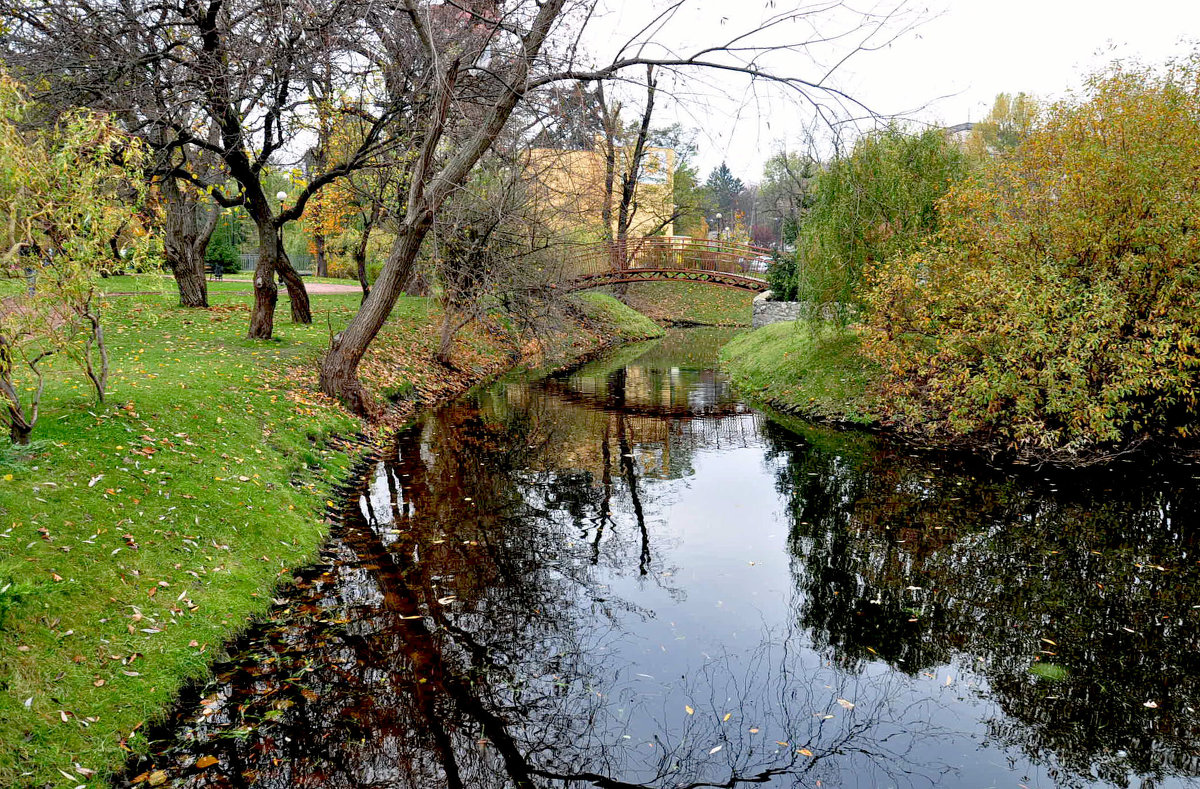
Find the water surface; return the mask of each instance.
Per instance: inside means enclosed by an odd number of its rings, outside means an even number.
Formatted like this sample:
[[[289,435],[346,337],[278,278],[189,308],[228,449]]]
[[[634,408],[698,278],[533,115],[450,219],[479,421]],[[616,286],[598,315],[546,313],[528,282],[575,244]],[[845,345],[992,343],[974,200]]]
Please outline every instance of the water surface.
[[[432,413],[402,435],[370,471],[316,566],[301,571],[270,622],[252,629],[210,685],[182,700],[179,717],[159,733],[154,756],[129,774],[163,770],[180,785],[290,787],[625,787],[1200,786],[1200,604],[1196,478],[1191,467],[1072,476],[1014,475],[940,458],[920,457],[867,435],[778,423],[742,405],[714,364],[728,333],[687,329],[550,380],[509,379]]]

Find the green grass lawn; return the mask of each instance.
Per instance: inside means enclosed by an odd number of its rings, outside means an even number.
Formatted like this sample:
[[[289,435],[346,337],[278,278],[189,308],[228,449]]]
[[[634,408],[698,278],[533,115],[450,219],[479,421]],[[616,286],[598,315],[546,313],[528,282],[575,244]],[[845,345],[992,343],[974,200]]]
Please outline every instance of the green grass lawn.
[[[679,322],[716,326],[749,326],[751,322],[751,303],[756,293],[732,288],[696,283],[650,282],[628,285],[626,302],[636,310],[662,323]]]
[[[735,385],[750,398],[805,417],[861,424],[876,424],[880,410],[875,396],[876,388],[873,383],[877,369],[860,355],[860,339],[852,329],[790,322],[773,324],[738,336],[722,349],[721,358]]]
[[[218,296],[214,311],[187,311],[174,307],[172,293],[163,296],[111,299],[106,318],[112,364],[108,403],[96,404],[78,376],[51,375],[32,452],[22,457],[10,447],[0,483],[0,743],[0,785],[66,784],[63,771],[89,784],[87,769],[102,775],[139,744],[139,726],[170,702],[184,677],[199,675],[220,645],[263,607],[279,575],[306,560],[323,538],[321,491],[344,474],[348,458],[324,442],[332,432],[355,432],[359,425],[332,406],[286,385],[287,366],[315,359],[326,335],[325,317],[343,324],[348,313],[334,296],[317,298],[322,319],[311,327],[292,326],[281,316],[277,341],[245,341],[246,311]],[[403,304],[407,311],[424,311],[424,304]]]
[[[107,280],[111,292],[150,291],[149,295],[109,297],[103,309],[112,365],[107,403],[97,404],[79,374],[52,368],[31,450],[0,446],[0,786],[99,785],[141,742],[146,723],[165,710],[185,680],[200,675],[229,638],[268,606],[275,583],[308,560],[324,537],[329,485],[344,480],[351,458],[330,435],[358,433],[362,425],[315,391],[315,363],[332,333],[344,327],[360,301],[357,294],[313,295],[314,324],[290,324],[287,298],[281,295],[273,341],[245,340],[250,299],[243,283],[210,283],[210,310],[182,310],[171,278],[145,275]],[[402,297],[363,367],[363,378],[378,391],[404,392],[429,403],[509,365],[516,344],[483,326],[463,331],[456,349],[457,373],[433,364],[439,311],[428,299]],[[656,325],[609,298],[593,294],[580,300],[597,325],[590,331],[569,330],[573,347],[659,331]]]

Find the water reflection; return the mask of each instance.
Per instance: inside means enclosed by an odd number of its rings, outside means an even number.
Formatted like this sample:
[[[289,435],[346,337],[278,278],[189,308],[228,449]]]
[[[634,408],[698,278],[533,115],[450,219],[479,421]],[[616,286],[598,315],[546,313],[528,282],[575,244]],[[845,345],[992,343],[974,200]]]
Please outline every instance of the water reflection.
[[[133,778],[161,769],[183,786],[626,787],[1053,785],[1185,783],[1200,774],[1197,723],[1200,605],[1192,479],[1088,480],[1055,491],[1053,481],[1008,478],[910,456],[861,436],[782,427],[742,408],[710,361],[723,336],[685,332],[549,382],[506,382],[437,412],[402,435],[364,477],[361,494],[316,564],[300,573],[273,621],[251,631],[211,684],[187,699]]]

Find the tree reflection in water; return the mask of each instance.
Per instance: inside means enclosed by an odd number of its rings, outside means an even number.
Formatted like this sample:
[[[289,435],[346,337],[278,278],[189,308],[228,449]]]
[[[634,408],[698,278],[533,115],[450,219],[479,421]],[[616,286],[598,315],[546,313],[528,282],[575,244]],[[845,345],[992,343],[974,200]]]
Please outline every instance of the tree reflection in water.
[[[659,358],[538,383],[510,382],[438,411],[410,430],[365,475],[357,505],[336,528],[318,564],[299,573],[272,621],[252,629],[209,685],[182,699],[179,716],[160,732],[154,755],[126,774],[162,769],[184,786],[475,787],[670,787],[931,785],[1007,774],[1067,784],[1200,775],[1196,748],[1197,644],[1195,507],[1185,486],[1153,481],[1108,493],[1095,482],[1064,491],[910,457],[861,437],[809,430],[803,438],[740,408],[703,358],[659,349]],[[694,548],[696,530],[776,528],[792,559],[780,565],[781,601],[726,613],[711,607],[713,595],[750,597],[742,577],[709,568]],[[778,490],[778,500],[747,509],[742,523],[677,523],[697,496],[703,513],[749,489],[712,469],[730,456]]]
[[[1056,784],[1085,784],[1095,779],[1124,787],[1132,774],[1152,779],[1200,776],[1200,575],[1197,501],[1193,477],[1132,475],[1125,469],[1085,478],[1039,479],[1008,479],[947,463],[939,466],[866,440],[855,445],[838,437],[834,451],[810,446],[798,452],[794,433],[773,425],[766,430],[779,459],[778,488],[789,497],[794,576],[800,595],[800,622],[818,648],[852,672],[881,659],[914,676],[947,664],[979,677],[997,708],[988,723],[990,737],[1048,765]],[[814,430],[816,442],[831,438]]]

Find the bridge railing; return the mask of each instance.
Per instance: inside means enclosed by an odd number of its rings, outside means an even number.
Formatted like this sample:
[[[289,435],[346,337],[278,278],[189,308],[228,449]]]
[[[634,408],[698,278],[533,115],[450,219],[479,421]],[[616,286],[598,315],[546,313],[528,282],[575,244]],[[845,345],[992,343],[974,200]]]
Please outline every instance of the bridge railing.
[[[634,269],[657,269],[681,271],[702,270],[764,278],[766,268],[765,263],[771,253],[769,249],[730,241],[673,236],[632,239],[622,242],[601,242],[573,247],[564,260],[564,274],[568,277],[584,277],[614,271]]]

